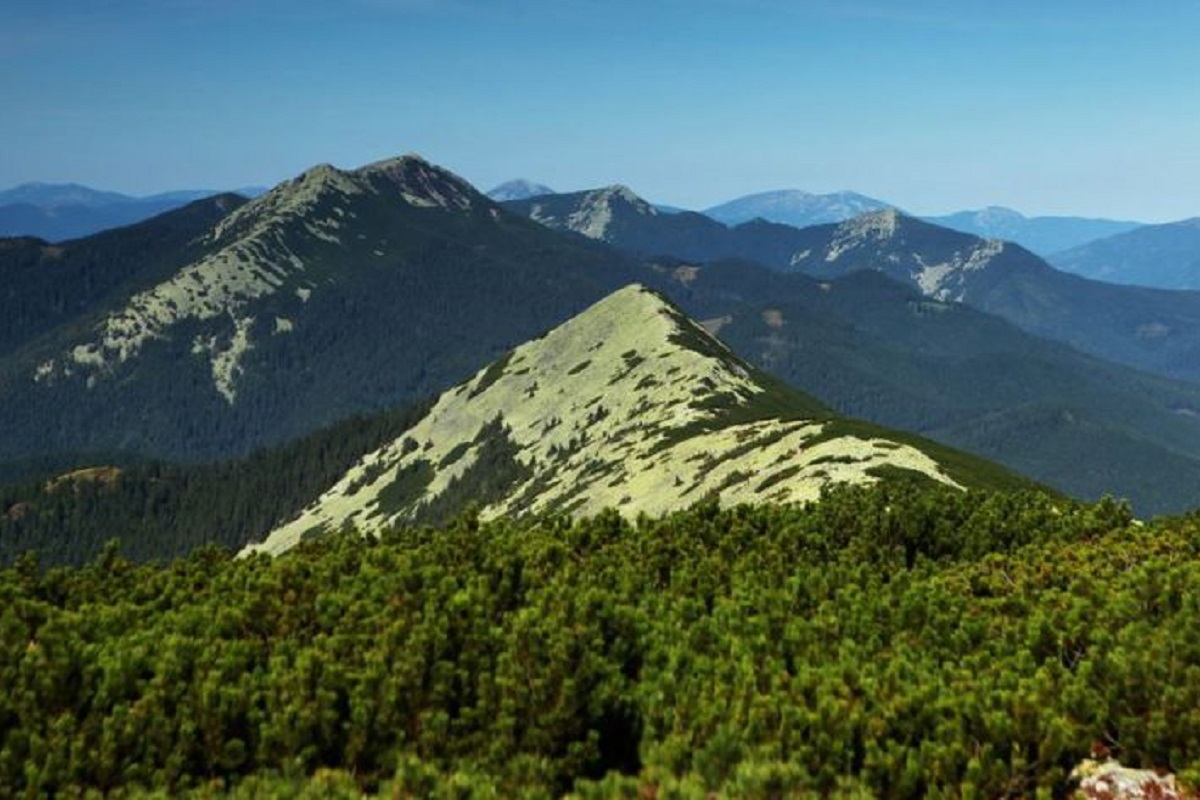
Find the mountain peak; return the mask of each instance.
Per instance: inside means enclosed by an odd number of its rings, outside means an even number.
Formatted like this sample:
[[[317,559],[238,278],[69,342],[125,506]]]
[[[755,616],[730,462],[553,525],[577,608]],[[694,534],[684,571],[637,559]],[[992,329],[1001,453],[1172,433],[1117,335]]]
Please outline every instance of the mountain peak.
[[[379,168],[385,168],[392,165],[405,164],[419,164],[431,167],[436,166],[417,151],[409,151],[398,155],[385,158],[364,165],[356,170],[364,172]]]
[[[703,213],[727,225],[735,225],[758,218],[773,222],[799,227],[840,222],[868,212],[888,208],[890,204],[850,191],[842,191],[826,194],[815,194],[795,189],[784,189],[752,194],[706,209]]]
[[[288,189],[296,189],[320,191],[329,188],[335,188],[345,191],[353,191],[353,180],[347,172],[327,163],[320,163],[305,170],[293,180],[285,182],[282,186]]]
[[[593,239],[608,241],[610,237],[610,227],[620,214],[632,213],[642,216],[657,216],[660,212],[626,186],[618,184],[584,193],[579,208],[568,216],[567,227],[571,230]]]
[[[769,383],[660,295],[636,283],[613,293],[538,339],[528,342],[439,398],[427,416],[389,445],[365,457],[307,510],[251,549],[282,553],[310,533],[355,524],[363,533],[454,513],[453,497],[467,494],[481,505],[483,517],[548,512],[582,515],[613,507],[628,515],[664,513],[715,495],[724,503],[810,500],[830,483],[875,481],[880,468],[908,469],[948,485],[957,485],[931,457],[911,445],[841,430],[833,414],[807,396]]]
[[[806,251],[795,263],[800,270],[816,277],[831,277],[858,269],[875,269],[918,289],[924,294],[939,301],[963,301],[976,282],[972,275],[990,269],[1002,255],[1010,267],[1035,270],[1046,267],[1031,263],[1019,248],[1008,248],[1003,240],[982,238],[937,226],[906,215],[893,208],[865,214],[832,227],[825,234],[827,243],[814,251]]]
[[[554,229],[571,231],[592,239],[608,242],[613,239],[613,225],[627,224],[642,217],[658,217],[661,212],[626,186],[615,184],[606,187],[566,194],[542,196],[512,201],[512,205],[535,221]]]
[[[288,219],[307,219],[320,201],[331,196],[348,197],[365,193],[366,189],[352,174],[327,163],[320,163],[305,170],[294,178],[284,181],[240,208],[217,225],[209,238],[214,242],[236,239]]]
[[[376,177],[386,177],[394,180],[414,172],[424,172],[443,171],[427,160],[418,153],[412,152],[379,160],[363,165],[351,171],[356,177],[368,179]]]
[[[450,172],[430,163],[418,154],[411,153],[370,163],[352,170],[344,170],[327,163],[314,165],[293,178],[283,182],[241,208],[217,226],[212,235],[214,242],[228,237],[232,233],[240,237],[248,230],[294,218],[307,228],[338,228],[340,221],[313,214],[322,199],[332,199],[334,207],[339,207],[350,197],[370,194],[388,196],[398,192],[402,200],[412,206],[428,208],[435,207],[456,211],[470,209],[478,194],[467,182]],[[328,238],[331,234],[324,232],[318,238]]]
[[[94,378],[133,358],[149,341],[164,339],[184,321],[228,320],[229,329],[217,335],[196,338],[191,353],[210,359],[215,387],[231,405],[235,403],[243,356],[255,347],[254,331],[263,327],[249,310],[262,298],[283,293],[306,301],[322,283],[309,274],[313,266],[330,263],[328,249],[337,247],[340,262],[354,249],[371,261],[386,258],[393,245],[384,236],[368,245],[361,234],[352,240],[345,232],[359,215],[394,214],[406,206],[461,212],[473,208],[476,200],[491,207],[467,182],[415,155],[406,155],[347,171],[325,163],[317,164],[229,214],[204,237],[202,255],[162,283],[139,292],[100,322],[93,338],[62,357],[43,362],[35,373],[46,382],[81,371]],[[286,333],[290,322],[283,320],[279,331]]]
[[[26,204],[45,209],[57,209],[70,206],[81,206],[91,208],[111,206],[134,201],[136,199],[116,192],[98,190],[76,183],[26,182],[7,190],[0,191],[0,205],[19,204]]]
[[[352,173],[359,179],[368,183],[381,194],[387,194],[398,190],[402,198],[412,206],[429,208],[442,208],[448,210],[470,210],[479,197],[478,192],[467,182],[450,171],[434,165],[414,152],[397,157],[378,161],[359,168]]]
[[[885,240],[892,237],[896,232],[903,217],[896,209],[887,208],[865,213],[840,223],[837,227],[839,238]]]
[[[593,305],[589,309],[566,324],[582,324],[591,322],[593,318],[617,319],[629,316],[643,316],[653,314],[659,314],[671,317],[678,314],[674,306],[660,294],[639,283],[633,283],[614,291]]]
[[[618,198],[629,203],[650,205],[625,184],[613,184],[598,191],[604,196],[610,198]]]
[[[1024,219],[1027,217],[1014,209],[1004,206],[989,205],[980,210],[978,213],[998,217],[1010,217]]]
[[[495,187],[486,193],[489,198],[497,202],[503,202],[517,200],[521,200],[544,195],[555,194],[554,190],[546,185],[523,179],[515,179],[503,183]]]
[[[862,214],[837,225],[833,236],[825,255],[825,262],[837,262],[845,253],[854,253],[865,245],[876,244],[888,241],[896,234],[902,215],[894,209],[889,208]]]

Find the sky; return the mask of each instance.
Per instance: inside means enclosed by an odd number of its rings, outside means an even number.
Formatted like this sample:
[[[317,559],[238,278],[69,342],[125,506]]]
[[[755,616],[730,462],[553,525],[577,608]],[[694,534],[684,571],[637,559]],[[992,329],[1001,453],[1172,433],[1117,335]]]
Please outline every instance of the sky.
[[[700,209],[749,193],[787,188],[818,192],[852,189],[924,215],[1002,204],[1030,215],[1065,214],[1160,222],[1200,215],[1200,2],[1053,0],[337,0],[5,0],[0,51],[0,189],[29,181],[72,182],[139,195],[169,190],[271,185],[320,162],[347,168],[414,151],[486,189],[511,178],[528,178],[565,192],[622,182],[652,201]]]

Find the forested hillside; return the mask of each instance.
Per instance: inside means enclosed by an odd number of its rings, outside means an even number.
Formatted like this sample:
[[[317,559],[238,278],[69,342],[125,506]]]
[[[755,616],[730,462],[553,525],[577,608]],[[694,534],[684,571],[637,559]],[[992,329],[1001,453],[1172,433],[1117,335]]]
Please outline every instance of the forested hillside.
[[[154,245],[129,231],[92,236],[64,252],[98,260],[93,270],[72,269],[62,280],[81,282],[95,270],[118,276],[131,260],[120,256],[126,246],[145,259],[176,262],[164,275],[157,267],[139,270],[140,280],[118,285],[68,319],[43,319],[45,312],[17,331],[25,344],[0,360],[0,462],[63,452],[127,450],[149,458],[201,460],[239,456],[300,437],[356,413],[370,413],[441,392],[523,339],[533,336],[642,274],[640,266],[588,242],[570,242],[536,224],[507,214],[459,178],[416,157],[401,157],[345,172],[320,164],[202,229],[186,247]],[[24,241],[8,256],[0,248],[0,274],[39,277],[30,290],[20,281],[10,306],[28,289],[31,297],[54,299],[39,271],[45,243]],[[35,323],[49,329],[31,339]]]
[[[102,462],[50,478],[0,487],[0,565],[10,565],[25,551],[34,550],[44,565],[82,564],[98,556],[108,541],[119,538],[123,554],[131,559],[167,561],[208,543],[236,550],[291,517],[363,455],[400,434],[426,412],[427,405],[415,405],[373,415],[352,417],[287,445],[260,451],[246,458],[198,464]]]
[[[73,324],[106,301],[147,281],[163,280],[194,256],[199,250],[196,240],[220,219],[246,203],[241,196],[226,194],[200,200],[138,224],[55,245],[34,237],[0,238],[0,355],[6,355],[57,325]]]
[[[709,502],[669,517],[626,522],[613,512],[574,523],[560,517],[481,524],[469,515],[442,529],[399,529],[378,540],[336,534],[309,541],[285,557],[237,559],[210,547],[167,566],[134,566],[111,550],[86,568],[42,571],[29,558],[0,573],[0,782],[7,796],[76,795],[87,789],[115,796],[360,797],[641,797],[926,796],[1009,797],[1065,794],[1070,769],[1093,748],[1109,749],[1126,763],[1169,768],[1194,785],[1200,768],[1200,517],[1138,525],[1120,504],[1079,505],[1038,493],[1000,494],[883,485],[835,490],[815,505],[720,508]]]

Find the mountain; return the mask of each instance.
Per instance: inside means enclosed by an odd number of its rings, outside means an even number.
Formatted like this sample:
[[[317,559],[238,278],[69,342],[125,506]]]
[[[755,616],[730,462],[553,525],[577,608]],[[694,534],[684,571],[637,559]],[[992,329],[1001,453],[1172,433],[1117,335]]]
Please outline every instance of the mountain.
[[[835,225],[814,226],[805,230],[805,248],[791,259],[791,268],[815,277],[832,278],[863,269],[875,269],[894,279],[919,289],[923,294],[938,300],[971,303],[980,296],[982,284],[1015,277],[1046,276],[1054,271],[1024,248],[999,240],[984,239],[937,226],[890,209],[866,214]]]
[[[1200,480],[1197,386],[1156,379],[1045,340],[1063,341],[1082,351],[1175,378],[1200,379],[1197,360],[1187,355],[1196,340],[1196,295],[1133,289],[1091,282],[1057,271],[1020,246],[951,231],[889,210],[839,224],[796,229],[762,221],[724,230],[711,221],[686,226],[659,214],[627,190],[612,189],[506,205],[555,228],[595,236],[632,253],[675,252],[675,259],[657,258],[677,285],[664,289],[691,314],[706,320],[747,359],[824,399],[840,411],[909,430],[991,457],[1077,496],[1097,497],[1109,491],[1132,499],[1140,513],[1179,511],[1200,502],[1192,481]],[[718,263],[729,250],[781,270],[801,270],[818,280],[768,272],[744,261]],[[916,291],[895,291],[855,276],[863,270],[878,271]],[[1038,334],[1034,337],[992,316],[967,311],[956,303],[966,303]]]
[[[0,206],[20,204],[24,204],[43,209],[49,209],[65,207],[76,207],[97,208],[134,202],[136,198],[116,192],[98,190],[75,183],[65,183],[59,184],[36,182],[30,182],[5,190],[0,190]]]
[[[345,171],[326,165],[315,167],[222,217],[184,248],[159,258],[185,258],[184,262],[130,284],[22,345],[0,363],[0,461],[53,451],[120,450],[167,458],[211,458],[235,455],[302,435],[356,412],[379,409],[438,393],[505,350],[641,275],[634,263],[588,243],[567,241],[531,222],[507,214],[461,179],[412,155]],[[13,270],[0,250],[0,275]]]
[[[426,417],[391,443],[365,457],[307,510],[247,551],[284,552],[309,535],[354,525],[364,532],[378,532],[399,523],[446,519],[474,502],[483,517],[545,512],[590,515],[612,507],[631,517],[644,513],[657,516],[715,495],[724,504],[812,500],[829,485],[906,478],[953,486],[1020,485],[1020,479],[981,461],[916,438],[840,418],[808,396],[786,388],[749,366],[658,294],[634,284],[620,290],[541,337],[519,347],[441,396]]]
[[[1115,283],[1175,289],[1200,290],[1200,217],[1171,223],[1145,226],[1053,254],[1048,260],[1057,268],[1091,278]]]
[[[497,202],[516,200],[521,200],[542,195],[553,194],[554,190],[549,187],[523,179],[514,179],[498,185],[486,193],[489,198]]]
[[[77,184],[26,183],[0,193],[0,236],[23,236],[39,238],[55,242],[84,237],[100,231],[136,223],[196,201],[223,194],[213,190],[178,190],[142,197],[134,197],[114,192],[102,191]],[[256,187],[247,187],[234,192],[245,197],[254,197],[266,190]]]
[[[627,230],[637,225],[643,217],[656,218],[661,214],[655,207],[625,186],[615,185],[596,190],[524,198],[507,203],[506,207],[553,229],[573,232],[595,240],[611,242],[620,235],[627,235]]]
[[[1018,245],[961,234],[893,211],[872,213],[837,225],[815,226],[804,231],[809,246],[792,261],[795,269],[826,279],[861,269],[874,269],[912,286],[933,299],[958,301],[1004,318],[1037,335],[1067,343],[1086,353],[1173,378],[1200,383],[1200,293],[1107,284],[1059,271]]]
[[[505,208],[555,230],[572,233],[611,245],[633,255],[644,256],[666,255],[703,261],[725,258],[744,258],[781,269],[787,269],[792,257],[803,245],[806,237],[792,226],[757,219],[732,228],[703,214],[677,210],[665,212],[624,186],[617,185],[594,190],[544,196],[504,203]]]
[[[989,239],[1001,239],[1014,242],[1043,257],[1099,239],[1139,228],[1143,224],[1135,222],[1064,216],[1027,217],[1012,209],[994,206],[978,210],[957,212],[949,215],[923,217],[927,222]]]
[[[412,156],[352,170],[318,167],[249,203],[239,200],[227,210],[199,205],[195,220],[161,216],[163,228],[134,226],[62,245],[15,239],[0,247],[0,320],[12,319],[0,357],[0,474],[10,479],[99,464],[120,465],[152,458],[196,460],[231,457],[299,437],[354,414],[434,397],[503,353],[629,283],[639,282],[665,293],[747,359],[845,413],[913,431],[994,458],[1071,494],[1093,498],[1109,492],[1132,499],[1140,514],[1200,506],[1199,389],[1102,362],[1023,332],[997,318],[926,296],[872,272],[815,278],[747,262],[630,258],[583,236],[553,230],[508,213],[452,174]],[[607,207],[660,238],[651,244],[687,243],[686,230],[732,232],[766,262],[787,265],[796,254],[825,247],[833,228],[800,230],[763,221],[729,229],[698,214],[684,215],[687,226],[655,235],[654,226],[673,219],[611,191]],[[975,238],[929,225],[928,263],[939,263],[980,244]],[[908,251],[882,248],[880,259]]]
[[[196,189],[173,190],[140,197],[109,191],[99,190],[76,183],[52,183],[30,182],[5,190],[0,190],[0,206],[23,204],[46,210],[69,208],[101,208],[122,205],[132,205],[150,203],[172,203],[178,206],[221,194],[237,194],[250,198],[259,196],[267,191],[265,187],[249,186],[227,191]]]
[[[813,194],[798,190],[780,190],[747,195],[704,210],[704,214],[718,221],[732,226],[757,219],[799,227],[842,221],[868,212],[890,208],[891,204],[853,192],[845,191],[827,194]]]
[[[44,208],[25,203],[0,206],[0,236],[28,236],[56,242],[61,242],[83,237],[101,231],[133,224],[183,205],[187,201],[168,199],[141,201],[99,206],[78,205]]]

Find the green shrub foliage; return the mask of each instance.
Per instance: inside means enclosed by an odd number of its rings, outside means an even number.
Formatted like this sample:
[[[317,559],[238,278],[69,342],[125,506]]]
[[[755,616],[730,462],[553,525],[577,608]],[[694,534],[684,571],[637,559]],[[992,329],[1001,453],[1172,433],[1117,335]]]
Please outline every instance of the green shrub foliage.
[[[573,523],[564,517],[484,522],[468,514],[443,527],[398,530],[378,540],[345,533],[315,538],[284,557],[238,560],[212,546],[165,565],[134,565],[110,547],[86,567],[43,569],[29,556],[0,574],[0,793],[8,796],[295,797],[557,797],[1027,796],[1064,793],[1069,769],[1099,742],[1129,763],[1200,774],[1200,516],[1136,523],[1120,502],[1081,505],[1040,494],[968,493],[903,485],[839,489],[807,507],[718,507],[711,502],[659,519],[624,520],[613,512]]]

